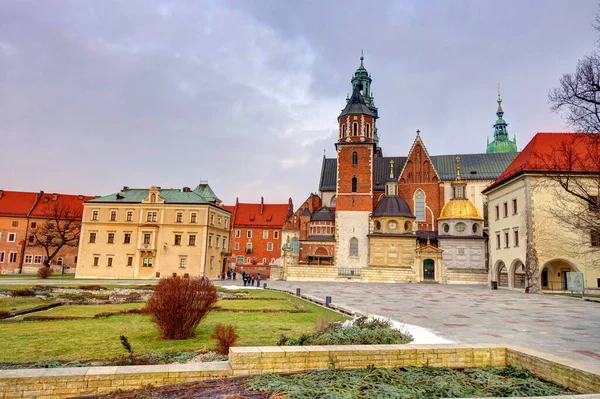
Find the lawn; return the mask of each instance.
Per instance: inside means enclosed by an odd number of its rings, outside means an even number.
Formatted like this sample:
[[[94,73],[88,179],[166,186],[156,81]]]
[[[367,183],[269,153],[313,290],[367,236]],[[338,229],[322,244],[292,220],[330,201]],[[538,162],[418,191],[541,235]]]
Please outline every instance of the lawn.
[[[263,299],[221,300],[220,303],[231,303],[235,306],[243,306],[257,310],[275,306],[289,306],[289,300],[302,306],[307,312],[283,313],[237,312],[212,312],[199,325],[196,338],[179,341],[159,339],[157,330],[151,322],[150,316],[137,314],[113,316],[102,319],[62,320],[36,322],[0,323],[0,340],[3,349],[0,353],[0,363],[38,362],[57,360],[67,361],[74,360],[111,359],[125,354],[119,339],[120,334],[127,336],[134,349],[136,355],[148,353],[189,351],[215,348],[214,341],[209,337],[218,323],[233,324],[240,337],[238,346],[259,345],[274,345],[283,332],[288,336],[297,336],[303,333],[313,332],[318,319],[343,320],[344,316],[294,297],[271,291],[255,290],[248,293],[249,297]],[[79,305],[63,306],[36,314],[47,316],[81,316],[90,317],[97,313],[129,309],[142,306],[140,303],[115,305]]]
[[[9,298],[0,298],[0,311],[4,311],[13,312],[38,307],[36,306],[47,305],[53,303],[52,301],[45,301],[41,299],[34,297],[11,297]]]
[[[124,303],[122,304],[90,305],[64,305],[40,312],[35,313],[34,316],[55,317],[87,317],[92,318],[98,314],[108,312],[116,312],[127,311],[133,309],[139,309],[143,307],[145,303]],[[25,315],[19,318],[27,317],[33,315]]]

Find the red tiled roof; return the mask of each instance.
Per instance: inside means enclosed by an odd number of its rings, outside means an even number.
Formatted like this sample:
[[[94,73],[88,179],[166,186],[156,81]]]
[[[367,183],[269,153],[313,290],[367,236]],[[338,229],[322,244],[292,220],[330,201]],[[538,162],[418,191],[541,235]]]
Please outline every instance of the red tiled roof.
[[[281,228],[283,225],[290,209],[290,204],[262,204],[262,214],[261,211],[261,203],[237,203],[236,206],[225,206],[226,209],[230,210],[233,214],[233,219],[232,226],[266,227],[277,228]]]
[[[52,216],[52,210],[55,203],[59,204],[62,207],[72,208],[76,212],[81,215],[83,212],[83,202],[96,198],[92,196],[87,196],[63,194],[44,193],[39,200],[32,212],[30,217],[38,217],[42,218]]]
[[[29,192],[7,191],[3,191],[0,200],[0,215],[5,216],[26,216],[35,204],[38,193]]]
[[[225,205],[223,205],[223,209],[224,208],[233,214],[234,210],[235,210],[235,206]]]
[[[588,172],[595,173],[600,172],[600,134],[566,133],[553,133],[539,132],[533,138],[515,159],[490,187],[486,188],[484,192],[504,182],[517,175],[527,172],[557,172],[584,173]]]

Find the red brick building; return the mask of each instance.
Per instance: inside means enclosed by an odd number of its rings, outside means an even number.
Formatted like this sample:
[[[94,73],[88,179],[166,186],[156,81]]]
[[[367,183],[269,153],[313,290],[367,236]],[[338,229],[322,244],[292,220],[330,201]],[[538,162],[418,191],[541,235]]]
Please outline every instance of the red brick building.
[[[83,208],[82,202],[94,198],[90,196],[58,194],[58,193],[47,194],[42,191],[38,193],[0,190],[0,273],[5,274],[20,273],[35,273],[45,260],[46,254],[44,248],[32,246],[33,238],[29,232],[42,223],[46,223],[53,218],[53,210],[56,206],[71,208],[81,216]],[[63,247],[50,262],[55,272],[74,272],[77,262],[78,247]]]
[[[260,203],[240,203],[237,197],[235,206],[225,206],[232,214],[229,252],[231,253],[230,262],[231,266],[240,265],[235,268],[239,271],[249,266],[270,265],[276,263],[281,258],[282,230],[284,223],[293,213],[293,205],[291,197],[287,204],[265,204],[263,196]]]

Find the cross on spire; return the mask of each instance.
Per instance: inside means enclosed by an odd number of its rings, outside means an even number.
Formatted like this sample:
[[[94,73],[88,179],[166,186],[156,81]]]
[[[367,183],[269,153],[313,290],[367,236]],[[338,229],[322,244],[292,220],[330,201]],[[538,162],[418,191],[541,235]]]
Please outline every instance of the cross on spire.
[[[416,130],[417,136],[420,136],[420,130],[418,129]]]

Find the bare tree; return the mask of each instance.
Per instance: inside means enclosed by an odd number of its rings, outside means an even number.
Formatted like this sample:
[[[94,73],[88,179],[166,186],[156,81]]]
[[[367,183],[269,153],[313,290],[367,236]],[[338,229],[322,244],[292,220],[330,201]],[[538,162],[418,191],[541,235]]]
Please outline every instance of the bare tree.
[[[48,218],[42,222],[37,224],[30,232],[33,237],[33,242],[28,245],[34,247],[43,247],[47,255],[44,261],[44,266],[49,267],[50,263],[63,247],[78,247],[81,229],[82,213],[80,209],[75,207],[58,202],[54,202],[43,210]]]

